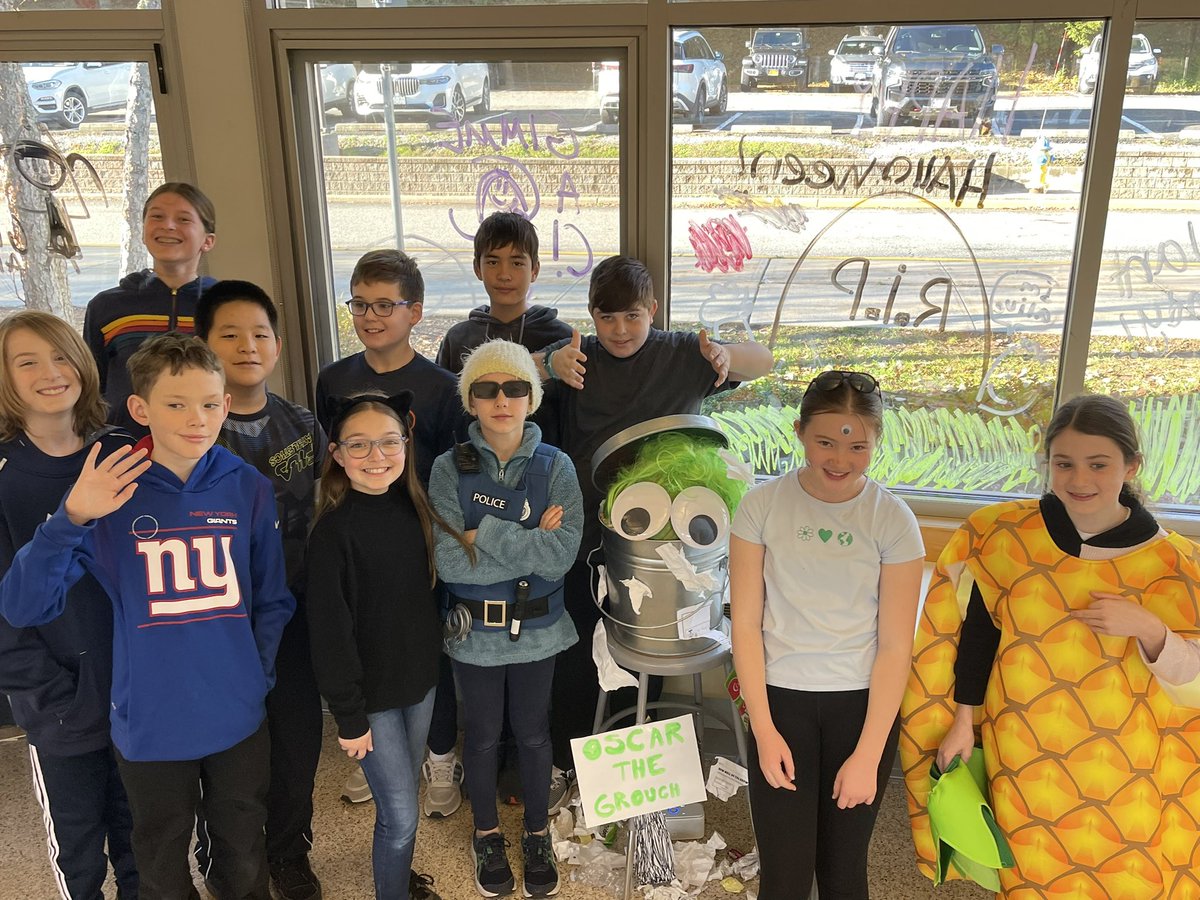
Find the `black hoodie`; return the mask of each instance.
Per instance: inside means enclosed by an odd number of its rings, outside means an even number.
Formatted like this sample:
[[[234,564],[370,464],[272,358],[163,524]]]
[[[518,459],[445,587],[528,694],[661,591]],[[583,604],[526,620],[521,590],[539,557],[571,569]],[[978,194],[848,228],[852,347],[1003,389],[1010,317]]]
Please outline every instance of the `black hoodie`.
[[[173,291],[150,268],[124,276],[117,287],[101,292],[90,301],[85,312],[84,337],[97,363],[102,393],[109,406],[109,421],[124,428],[136,437],[144,437],[148,430],[134,421],[128,412],[126,402],[132,390],[126,366],[128,359],[146,339],[170,331],[190,334],[194,332],[194,310],[201,293],[216,281],[203,275]]]
[[[438,365],[455,374],[461,373],[464,357],[481,344],[492,339],[505,339],[522,345],[533,354],[558,341],[572,336],[572,327],[557,319],[557,309],[538,305],[530,305],[525,313],[508,323],[501,322],[490,314],[490,307],[486,305],[472,310],[467,320],[450,327],[439,348],[436,359]]]

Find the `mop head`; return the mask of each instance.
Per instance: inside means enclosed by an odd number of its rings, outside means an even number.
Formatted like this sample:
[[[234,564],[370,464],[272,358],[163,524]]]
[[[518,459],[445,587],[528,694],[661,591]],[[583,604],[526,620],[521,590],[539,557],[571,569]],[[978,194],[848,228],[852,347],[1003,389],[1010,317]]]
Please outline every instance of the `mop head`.
[[[658,812],[635,817],[631,820],[633,847],[633,872],[636,885],[657,885],[668,884],[676,878],[671,838],[663,812]]]
[[[714,492],[727,508],[730,518],[749,486],[745,481],[730,476],[728,463],[720,455],[721,447],[714,443],[676,433],[666,433],[644,441],[633,461],[619,470],[609,487],[602,511],[604,521],[611,524],[611,512],[618,498],[627,489],[642,483],[656,484],[662,487],[672,499],[689,487],[703,487]],[[663,527],[653,536],[652,540],[678,540],[678,536],[669,518]]]

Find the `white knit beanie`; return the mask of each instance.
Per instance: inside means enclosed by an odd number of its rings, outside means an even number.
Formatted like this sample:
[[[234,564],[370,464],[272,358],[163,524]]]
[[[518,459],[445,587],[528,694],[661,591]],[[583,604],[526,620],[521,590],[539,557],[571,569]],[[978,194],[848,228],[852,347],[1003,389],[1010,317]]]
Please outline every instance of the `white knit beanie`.
[[[520,344],[501,339],[494,339],[481,344],[465,358],[459,380],[459,391],[464,410],[469,410],[469,387],[482,376],[493,373],[502,373],[512,375],[514,379],[527,381],[533,386],[529,401],[529,414],[535,412],[542,402],[543,390],[536,366],[528,350]]]

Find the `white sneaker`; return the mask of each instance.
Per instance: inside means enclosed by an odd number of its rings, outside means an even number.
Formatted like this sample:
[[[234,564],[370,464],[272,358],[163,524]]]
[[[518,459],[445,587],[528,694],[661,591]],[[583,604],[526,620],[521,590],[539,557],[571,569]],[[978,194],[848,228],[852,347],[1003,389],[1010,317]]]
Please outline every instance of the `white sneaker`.
[[[552,816],[558,813],[561,808],[569,803],[572,791],[576,783],[574,771],[565,771],[555,766],[552,770],[552,776],[550,784],[548,810],[548,814]]]
[[[360,767],[356,766],[347,779],[341,793],[342,798],[352,803],[363,803],[372,800],[372,793],[364,773]]]
[[[441,762],[428,757],[422,765],[422,772],[427,786],[426,795],[423,802],[423,812],[428,817],[439,818],[451,816],[460,806],[462,801],[461,785],[463,780],[463,768],[455,757]]]

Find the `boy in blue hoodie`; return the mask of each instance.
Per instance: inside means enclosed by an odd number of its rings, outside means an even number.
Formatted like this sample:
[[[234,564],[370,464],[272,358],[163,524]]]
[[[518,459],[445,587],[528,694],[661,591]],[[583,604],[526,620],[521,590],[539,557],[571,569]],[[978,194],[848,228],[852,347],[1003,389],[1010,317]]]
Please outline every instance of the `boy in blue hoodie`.
[[[215,280],[199,274],[201,259],[215,244],[215,210],[212,202],[201,190],[185,182],[167,182],[152,191],[143,208],[143,242],[154,261],[153,268],[131,273],[122,278],[118,286],[99,293],[86,305],[83,334],[99,370],[101,390],[109,407],[109,420],[138,438],[147,432],[131,417],[126,402],[132,390],[126,362],[146,339],[170,331],[192,333],[195,304],[201,295]]]
[[[269,898],[264,833],[269,772],[265,698],[274,680],[274,661],[282,630],[296,607],[288,588],[271,482],[232,453],[214,445],[230,404],[220,360],[200,341],[177,333],[151,339],[128,360],[132,386],[128,412],[151,433],[131,451],[125,446],[102,459],[96,444],[62,506],[18,553],[0,586],[0,612],[15,627],[42,625],[63,614],[69,586],[89,572],[108,593],[114,612],[111,732],[134,820],[133,843],[142,899],[198,897],[191,880],[188,849],[196,811],[201,806],[211,834],[214,860],[208,883],[220,897]]]

